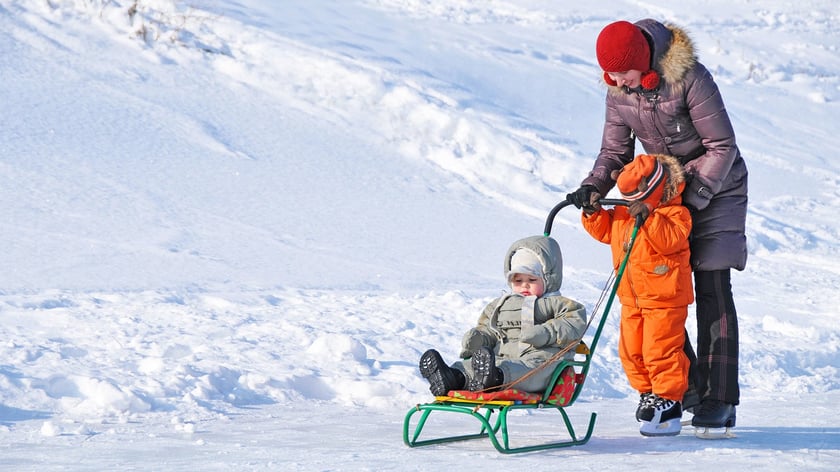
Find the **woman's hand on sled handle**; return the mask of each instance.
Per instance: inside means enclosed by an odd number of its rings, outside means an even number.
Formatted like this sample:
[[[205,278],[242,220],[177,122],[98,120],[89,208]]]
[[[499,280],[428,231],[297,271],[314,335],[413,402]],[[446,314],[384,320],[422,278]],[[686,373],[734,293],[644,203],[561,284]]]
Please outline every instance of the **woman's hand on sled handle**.
[[[593,185],[586,184],[571,193],[567,194],[566,199],[577,208],[583,210],[588,215],[589,215],[601,209],[600,200],[602,196]]]

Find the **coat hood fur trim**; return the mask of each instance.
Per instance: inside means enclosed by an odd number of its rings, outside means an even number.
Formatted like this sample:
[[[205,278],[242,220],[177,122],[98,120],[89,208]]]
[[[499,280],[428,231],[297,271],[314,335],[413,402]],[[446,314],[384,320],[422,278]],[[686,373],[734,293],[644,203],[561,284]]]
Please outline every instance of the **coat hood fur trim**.
[[[673,156],[661,154],[653,154],[667,171],[667,179],[664,183],[664,192],[662,198],[661,203],[667,203],[680,196],[685,185],[685,172],[683,167],[677,158]]]
[[[665,83],[673,85],[682,81],[686,74],[697,62],[697,58],[693,42],[686,32],[681,28],[671,24],[665,24],[672,34],[672,40],[661,60],[656,66],[660,70]]]

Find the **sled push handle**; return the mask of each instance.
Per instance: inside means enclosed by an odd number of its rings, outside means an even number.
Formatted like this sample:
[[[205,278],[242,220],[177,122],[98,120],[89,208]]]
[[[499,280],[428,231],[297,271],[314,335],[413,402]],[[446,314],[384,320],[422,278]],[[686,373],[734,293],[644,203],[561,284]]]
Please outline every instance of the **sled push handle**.
[[[610,311],[617,292],[619,284],[624,274],[631,250],[634,245],[638,232],[646,219],[640,215],[637,214],[634,227],[630,237],[628,248],[617,270],[610,293],[606,300],[606,305],[590,345],[590,350],[594,351],[606,322],[607,315]],[[544,231],[544,236],[549,237],[556,214],[562,209],[573,204],[568,200],[563,200],[556,205],[549,213],[546,220]],[[598,200],[601,205],[616,206],[629,206],[631,202],[623,199],[611,199],[605,198]],[[585,363],[584,374],[588,373],[589,363]]]
[[[567,200],[563,200],[556,205],[549,213],[546,220],[544,230],[544,236],[550,236],[554,220],[557,214],[563,208],[573,204]],[[616,206],[629,206],[630,202],[622,199],[609,199],[606,198],[598,200],[601,205]],[[636,226],[639,227],[642,223],[637,216]]]

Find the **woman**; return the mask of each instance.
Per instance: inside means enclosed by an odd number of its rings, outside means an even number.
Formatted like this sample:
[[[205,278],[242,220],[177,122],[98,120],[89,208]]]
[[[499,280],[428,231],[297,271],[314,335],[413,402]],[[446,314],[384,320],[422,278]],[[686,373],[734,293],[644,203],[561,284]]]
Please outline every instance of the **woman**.
[[[596,54],[608,87],[605,121],[601,149],[592,170],[578,189],[566,198],[579,208],[598,209],[598,200],[616,184],[610,174],[633,160],[637,138],[647,154],[674,155],[685,168],[687,184],[683,193],[683,204],[691,210],[693,227],[690,237],[691,261],[695,284],[697,327],[697,359],[693,378],[701,403],[694,410],[693,426],[711,428],[734,427],[736,406],[739,402],[738,365],[738,327],[730,280],[730,269],[744,270],[747,258],[745,228],[747,201],[747,169],[737,146],[733,129],[717,86],[708,70],[698,61],[692,41],[681,28],[646,19],[633,24],[626,21],[614,22],[604,28],[597,39]],[[686,351],[692,358],[691,346],[687,341]]]

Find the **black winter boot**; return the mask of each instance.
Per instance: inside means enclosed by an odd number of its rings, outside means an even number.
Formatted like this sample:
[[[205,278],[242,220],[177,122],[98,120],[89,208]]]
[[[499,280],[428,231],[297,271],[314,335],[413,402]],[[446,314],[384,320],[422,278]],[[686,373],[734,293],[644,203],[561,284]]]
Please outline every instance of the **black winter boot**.
[[[473,392],[487,390],[500,385],[504,383],[504,376],[502,371],[495,364],[495,356],[492,350],[482,347],[473,353],[471,360],[471,364],[473,372],[473,376],[468,383],[468,389]]]
[[[450,390],[457,390],[464,389],[466,385],[466,378],[462,372],[446,365],[439,353],[433,349],[429,349],[420,357],[419,368],[422,376],[428,380],[430,384],[430,391],[435,396],[446,396]]]

